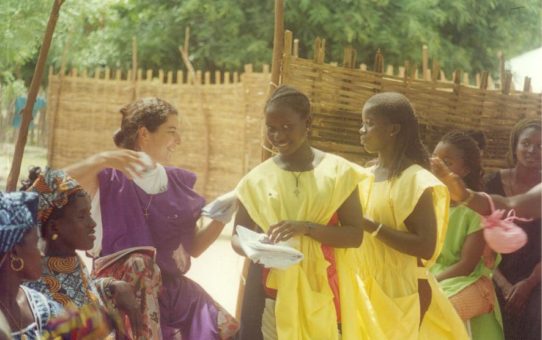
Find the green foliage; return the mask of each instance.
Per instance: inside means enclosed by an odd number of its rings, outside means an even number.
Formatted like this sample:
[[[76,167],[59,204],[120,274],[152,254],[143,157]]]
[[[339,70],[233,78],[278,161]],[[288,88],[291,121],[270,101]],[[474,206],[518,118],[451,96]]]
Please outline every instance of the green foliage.
[[[431,0],[286,0],[285,24],[300,41],[300,55],[311,56],[314,39],[318,36],[326,38],[326,60],[342,62],[343,46],[350,45],[358,51],[358,61],[372,65],[375,52],[379,47],[384,54],[386,64],[402,65],[406,59],[413,64],[421,64],[421,46],[427,43],[431,55],[448,72],[458,69],[470,72],[485,70],[497,71],[497,52],[501,50],[510,57],[542,45],[541,10],[539,0],[459,0],[453,1]],[[138,37],[138,67],[145,68],[179,69],[184,66],[178,49],[183,43],[185,28],[190,26],[190,58],[195,67],[207,70],[219,69],[240,70],[245,63],[259,65],[271,62],[274,0],[233,0],[88,0],[84,1],[65,1],[48,61],[58,67],[65,52],[68,66],[91,69],[104,66],[127,69],[131,68],[132,36]],[[0,4],[0,39],[7,47],[0,50],[0,66],[5,79],[17,70],[32,69],[52,1],[39,0],[2,0]]]

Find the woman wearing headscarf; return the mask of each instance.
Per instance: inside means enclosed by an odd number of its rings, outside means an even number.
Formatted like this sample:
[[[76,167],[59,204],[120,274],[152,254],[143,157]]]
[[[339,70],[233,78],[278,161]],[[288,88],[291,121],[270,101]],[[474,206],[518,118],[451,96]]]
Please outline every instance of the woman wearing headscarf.
[[[38,222],[44,244],[44,255],[41,260],[43,272],[39,280],[26,283],[26,285],[41,292],[53,300],[65,306],[81,307],[90,304],[102,305],[120,311],[128,316],[136,338],[141,339],[159,338],[158,309],[157,297],[160,286],[159,273],[153,271],[152,257],[146,257],[137,253],[119,257],[116,261],[137,268],[124,277],[125,281],[107,277],[96,279],[91,278],[86,267],[81,258],[77,255],[76,250],[86,251],[93,247],[95,238],[94,231],[96,224],[90,216],[90,198],[77,181],[68,176],[61,170],[47,169],[44,173],[40,174],[29,189],[39,194]]]
[[[60,310],[59,306],[46,298],[43,294],[22,285],[23,280],[36,280],[41,276],[40,255],[37,245],[38,240],[37,223],[37,216],[38,196],[34,193],[16,192],[18,193],[0,193],[0,311],[5,315],[11,329],[11,337],[16,340],[23,339],[40,339],[40,335],[50,318]]]

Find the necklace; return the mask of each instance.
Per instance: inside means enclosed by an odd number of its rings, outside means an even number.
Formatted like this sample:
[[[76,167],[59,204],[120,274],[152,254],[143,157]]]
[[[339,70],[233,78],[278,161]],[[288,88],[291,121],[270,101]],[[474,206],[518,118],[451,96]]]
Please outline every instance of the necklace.
[[[16,319],[15,319],[7,307],[0,301],[0,305],[2,310],[4,311],[11,321],[12,321],[13,325],[19,325],[19,331],[21,332],[23,331],[22,322],[22,311],[20,311],[19,323]],[[26,334],[22,333],[21,334],[21,340],[26,340],[27,338]]]
[[[149,215],[148,210],[151,204],[153,197],[154,196],[151,196],[145,209],[144,208],[144,213],[145,219],[149,219],[148,218]]]
[[[292,172],[292,174],[294,177],[296,182],[294,191],[293,191],[297,198],[298,197],[299,197],[300,192],[299,185],[299,178],[303,172],[298,172],[296,175],[296,172]]]

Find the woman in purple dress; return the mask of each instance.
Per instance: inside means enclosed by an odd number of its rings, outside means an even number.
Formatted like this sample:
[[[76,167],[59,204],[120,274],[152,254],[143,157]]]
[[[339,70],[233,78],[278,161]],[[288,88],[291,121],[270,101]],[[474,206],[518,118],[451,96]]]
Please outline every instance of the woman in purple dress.
[[[198,257],[217,239],[233,212],[234,199],[209,223],[201,228],[196,228],[196,223],[200,216],[206,200],[193,190],[196,179],[195,174],[183,169],[172,167],[163,167],[159,164],[168,164],[172,154],[181,141],[178,124],[178,112],[172,105],[158,98],[144,98],[127,105],[121,109],[122,118],[121,127],[114,136],[115,144],[123,150],[102,152],[64,169],[73,177],[94,197],[93,202],[94,215],[97,223],[95,256],[105,256],[134,247],[156,247],[156,261],[161,271],[163,286],[159,298],[163,339],[173,338],[180,331],[183,339],[225,339],[234,335],[238,327],[237,322],[196,283],[184,276],[190,265],[190,257]],[[153,170],[149,171],[149,163],[144,160],[143,153],[151,157]]]

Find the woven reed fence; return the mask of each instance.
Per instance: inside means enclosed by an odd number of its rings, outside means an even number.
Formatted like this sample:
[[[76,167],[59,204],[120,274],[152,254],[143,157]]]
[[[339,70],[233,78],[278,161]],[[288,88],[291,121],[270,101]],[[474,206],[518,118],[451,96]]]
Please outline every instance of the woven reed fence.
[[[291,85],[307,93],[311,97],[313,115],[312,144],[321,149],[339,154],[362,165],[372,157],[365,153],[359,143],[359,130],[361,123],[361,110],[365,101],[374,94],[383,91],[395,91],[405,94],[414,105],[421,127],[422,138],[431,152],[443,134],[453,129],[475,129],[484,132],[487,138],[487,145],[484,155],[484,166],[489,169],[506,167],[506,156],[508,139],[512,126],[524,117],[540,117],[542,112],[542,94],[529,92],[529,79],[526,79],[525,91],[515,93],[510,85],[511,74],[505,73],[505,80],[499,90],[493,89],[492,79],[485,73],[476,77],[478,86],[471,86],[468,82],[468,76],[456,71],[451,81],[447,81],[436,63],[429,69],[426,55],[420,78],[416,69],[407,67],[395,68],[389,65],[384,73],[383,56],[377,52],[374,71],[367,71],[365,64],[356,68],[355,53],[352,49],[346,48],[342,67],[324,63],[325,40],[316,39],[314,46],[314,58],[308,59],[298,57],[298,41],[293,41],[292,32],[286,31],[281,83]],[[434,75],[440,75],[438,81]]]
[[[199,176],[195,189],[210,199],[234,187],[243,175],[260,160],[261,150],[260,122],[269,82],[269,71],[266,65],[262,72],[254,73],[251,65],[246,65],[244,74],[215,72],[215,74],[198,72],[193,76],[169,72],[138,71],[137,81],[134,81],[130,71],[126,77],[120,71],[96,70],[91,78],[86,71],[79,75],[75,70],[68,73],[50,71],[48,94],[49,166],[62,167],[100,151],[116,149],[111,137],[122,121],[119,109],[137,97],[156,96],[171,102],[181,112],[181,135],[182,141],[173,158],[172,164],[194,171]]]

